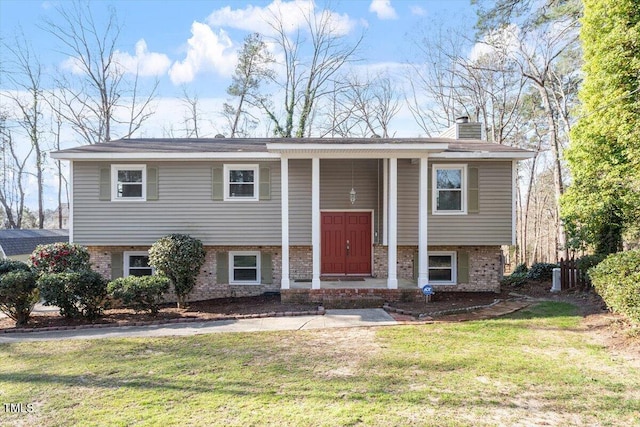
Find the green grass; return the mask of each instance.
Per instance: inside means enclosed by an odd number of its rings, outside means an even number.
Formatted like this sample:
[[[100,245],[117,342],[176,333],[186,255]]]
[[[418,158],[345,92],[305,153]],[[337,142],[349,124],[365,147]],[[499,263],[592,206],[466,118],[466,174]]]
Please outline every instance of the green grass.
[[[367,329],[207,335],[173,338],[93,340],[10,344],[0,346],[0,425],[122,425],[277,425],[281,426],[416,425],[450,426],[469,425],[637,425],[640,421],[640,373],[587,340],[579,328],[580,319],[571,305],[545,302],[507,318],[456,324],[435,324]],[[3,412],[3,403],[33,403],[33,413],[12,414]]]

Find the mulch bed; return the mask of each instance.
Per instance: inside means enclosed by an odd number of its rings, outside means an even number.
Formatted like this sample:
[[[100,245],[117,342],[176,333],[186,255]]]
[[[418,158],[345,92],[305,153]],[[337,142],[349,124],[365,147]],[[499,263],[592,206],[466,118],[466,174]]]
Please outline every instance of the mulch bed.
[[[174,304],[165,304],[156,316],[145,313],[137,313],[129,309],[110,309],[105,311],[102,317],[92,322],[85,319],[69,319],[61,317],[57,312],[33,313],[29,322],[23,329],[86,327],[90,325],[113,326],[223,319],[243,317],[259,317],[301,314],[317,314],[318,306],[314,304],[281,303],[279,294],[272,294],[253,297],[225,298],[194,302],[186,309],[177,309]],[[460,293],[454,292],[440,292],[433,295],[430,303],[424,299],[414,302],[396,302],[388,304],[397,312],[409,314],[415,317],[421,314],[438,315],[444,312],[454,312],[480,306],[487,306],[498,300],[513,298],[513,293],[539,298],[569,302],[578,306],[582,315],[601,313],[607,309],[599,296],[592,292],[564,291],[557,294],[550,294],[551,283],[539,282],[529,282],[521,287],[504,287],[500,293],[475,292]],[[0,320],[0,333],[15,330],[14,321],[3,316]]]
[[[178,319],[195,320],[210,320],[225,319],[255,315],[274,316],[286,313],[308,314],[317,312],[318,306],[309,304],[285,304],[281,302],[279,295],[264,295],[253,297],[225,298],[193,302],[185,309],[177,309],[174,304],[165,304],[156,316],[145,313],[137,313],[129,309],[113,309],[105,310],[104,315],[94,321],[89,321],[85,319],[68,319],[60,316],[57,312],[33,313],[28,324],[21,328],[33,329],[59,327],[82,327],[88,325],[118,326],[154,323],[168,323]],[[0,319],[0,333],[15,329],[15,321],[4,317]]]

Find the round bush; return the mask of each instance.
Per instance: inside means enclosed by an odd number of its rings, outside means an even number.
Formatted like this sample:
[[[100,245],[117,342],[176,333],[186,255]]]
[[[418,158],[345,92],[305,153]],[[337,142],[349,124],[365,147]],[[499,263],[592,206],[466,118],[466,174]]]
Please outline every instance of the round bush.
[[[16,322],[16,326],[21,326],[27,323],[34,306],[39,301],[39,294],[36,283],[36,277],[35,273],[29,270],[19,269],[2,274],[0,281],[0,310]]]
[[[525,274],[528,272],[528,268],[526,264],[524,263],[522,263],[517,265],[512,273],[513,274]]]
[[[541,281],[550,280],[552,279],[553,269],[560,266],[556,264],[546,263],[534,263],[531,267],[527,273],[527,279],[532,280]]]
[[[156,275],[152,276],[131,276],[124,278],[119,278],[109,283],[107,289],[110,296],[115,299],[120,300],[125,307],[130,308],[136,311],[148,311],[154,315],[158,313],[159,307],[163,300],[163,294],[169,290],[170,282],[168,278],[161,276]]]
[[[45,305],[51,305],[60,307],[60,314],[66,317],[85,317],[93,320],[101,315],[105,306],[107,291],[107,282],[99,273],[89,270],[61,273],[47,273],[40,276],[38,280],[38,286]]]
[[[76,271],[89,270],[90,266],[89,262],[90,256],[86,248],[80,245],[60,242],[58,243],[43,245],[39,245],[30,256],[30,262],[32,266],[39,274],[50,273],[60,273],[72,271]]]
[[[519,287],[525,284],[527,279],[526,273],[519,272],[519,273],[514,272],[511,275],[503,277],[500,281],[501,285]]]
[[[172,284],[176,294],[179,308],[185,307],[187,297],[195,285],[200,269],[204,262],[205,256],[205,251],[201,241],[188,235],[180,234],[171,234],[160,239],[153,244],[149,251],[149,264],[156,269],[159,274],[169,278]]]
[[[31,271],[31,267],[27,264],[23,262],[7,259],[2,259],[0,262],[0,276],[5,274],[9,272],[18,271]]]
[[[636,323],[640,323],[640,250],[635,250],[610,255],[595,267],[589,270],[589,274],[596,292],[601,296],[607,305],[612,311],[623,314]]]

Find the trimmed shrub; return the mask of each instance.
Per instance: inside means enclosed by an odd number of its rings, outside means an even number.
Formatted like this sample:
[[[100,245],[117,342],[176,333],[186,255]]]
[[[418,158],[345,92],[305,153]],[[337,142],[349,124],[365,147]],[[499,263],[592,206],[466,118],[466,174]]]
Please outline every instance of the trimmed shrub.
[[[595,267],[589,270],[589,274],[596,292],[601,296],[607,305],[612,311],[623,314],[636,323],[640,323],[640,250],[635,250],[610,255]]]
[[[27,264],[23,262],[7,259],[2,259],[0,262],[0,276],[5,274],[9,272],[18,271],[31,271],[31,267]]]
[[[201,241],[188,235],[180,234],[172,234],[167,236],[163,237],[153,244],[149,251],[149,263],[161,275],[168,277],[175,291],[177,298],[177,305],[179,309],[185,307],[187,297],[195,285],[200,269],[204,262],[205,256],[205,251]]]
[[[27,323],[34,306],[39,301],[39,293],[36,283],[37,277],[33,271],[21,269],[16,269],[1,275],[0,282],[0,310],[16,322],[16,326],[21,326]]]
[[[586,255],[576,260],[576,266],[579,271],[583,274],[586,279],[589,286],[591,286],[592,282],[589,274],[589,270],[597,265],[605,259],[606,255],[600,254],[594,255]]]
[[[511,275],[503,277],[501,280],[501,285],[519,287],[525,284],[527,279],[527,275],[526,272],[516,272],[514,271]]]
[[[526,264],[524,263],[522,263],[517,265],[512,273],[513,274],[526,274],[528,271],[529,270]]]
[[[85,317],[89,319],[95,319],[101,315],[105,306],[107,291],[107,282],[99,273],[89,270],[61,273],[49,273],[41,275],[38,280],[38,286],[45,305],[59,306],[61,315],[67,317]]]
[[[50,273],[60,273],[72,271],[77,271],[88,270],[90,267],[89,261],[90,257],[88,250],[80,245],[60,242],[58,243],[43,245],[39,245],[30,256],[30,261],[31,265],[39,274]]]
[[[543,263],[534,263],[527,273],[527,279],[532,280],[541,281],[550,280],[552,279],[553,269],[559,267],[559,264]]]
[[[110,296],[115,299],[120,300],[125,307],[130,308],[138,312],[143,311],[147,311],[154,315],[158,313],[159,307],[163,300],[163,294],[169,290],[170,282],[168,278],[163,276],[154,275],[152,276],[131,276],[124,278],[119,278],[109,283],[107,289]]]

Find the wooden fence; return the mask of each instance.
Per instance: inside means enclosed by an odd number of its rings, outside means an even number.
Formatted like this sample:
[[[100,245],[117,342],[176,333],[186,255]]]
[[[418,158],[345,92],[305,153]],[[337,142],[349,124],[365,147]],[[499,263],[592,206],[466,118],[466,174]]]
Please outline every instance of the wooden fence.
[[[575,288],[585,289],[590,285],[585,274],[577,268],[577,264],[574,258],[566,260],[560,258],[561,278],[561,289],[563,290]]]

